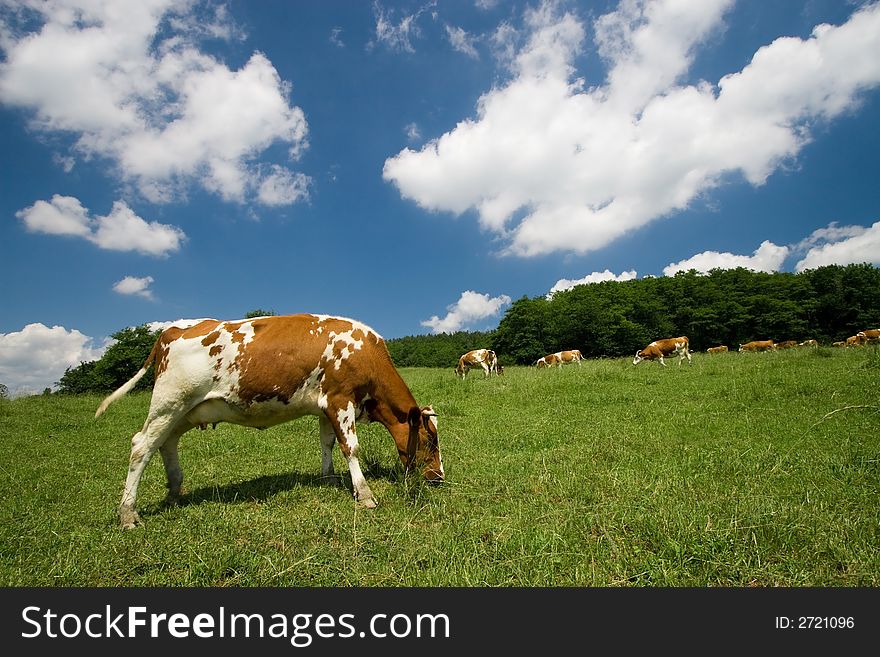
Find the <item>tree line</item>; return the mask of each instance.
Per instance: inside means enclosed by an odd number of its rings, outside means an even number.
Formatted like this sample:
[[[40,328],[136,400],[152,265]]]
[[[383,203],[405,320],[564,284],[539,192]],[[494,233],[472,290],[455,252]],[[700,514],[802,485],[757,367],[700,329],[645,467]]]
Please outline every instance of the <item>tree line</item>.
[[[522,298],[512,304],[492,335],[491,348],[518,364],[527,364],[548,353],[566,349],[579,348],[585,357],[617,357],[634,353],[656,339],[688,335],[692,350],[699,351],[721,344],[733,349],[750,340],[771,339],[775,341],[816,339],[821,345],[844,339],[863,329],[880,326],[880,270],[869,264],[854,264],[845,266],[832,265],[796,274],[756,272],[745,268],[716,269],[704,275],[693,270],[672,276],[580,285],[548,297]]]
[[[832,265],[795,274],[757,272],[743,268],[712,271],[705,275],[692,270],[671,276],[584,284],[544,297],[522,297],[510,306],[493,332],[462,331],[435,335],[414,335],[386,341],[394,363],[400,367],[455,367],[460,355],[472,349],[487,347],[497,352],[501,364],[532,364],[538,357],[565,349],[580,349],[584,357],[617,357],[632,354],[655,339],[687,335],[694,352],[723,344],[735,350],[742,343],[757,339],[790,340],[816,339],[821,345],[841,340],[864,329],[880,327],[880,269],[868,264]],[[116,341],[100,359],[67,369],[57,385],[60,393],[110,392],[123,384],[143,365],[159,333],[142,326],[123,329],[112,336]],[[149,389],[153,382],[152,367],[135,389]],[[245,317],[276,314],[262,309],[248,312]]]

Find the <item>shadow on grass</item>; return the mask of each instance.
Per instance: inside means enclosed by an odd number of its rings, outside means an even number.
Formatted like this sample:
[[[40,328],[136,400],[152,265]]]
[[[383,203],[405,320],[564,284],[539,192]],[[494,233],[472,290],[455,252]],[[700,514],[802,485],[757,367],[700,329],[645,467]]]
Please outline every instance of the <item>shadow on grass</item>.
[[[244,481],[218,486],[205,486],[189,491],[184,490],[177,502],[176,507],[182,507],[210,502],[233,503],[260,502],[268,500],[278,494],[301,487],[343,487],[353,496],[351,477],[348,472],[327,477],[318,474],[292,472],[283,474],[266,475]],[[368,481],[383,479],[396,483],[404,482],[406,474],[400,465],[389,466],[376,462],[368,462],[362,463],[364,474]],[[140,511],[141,516],[150,516],[160,514],[174,507],[162,502],[145,505]]]

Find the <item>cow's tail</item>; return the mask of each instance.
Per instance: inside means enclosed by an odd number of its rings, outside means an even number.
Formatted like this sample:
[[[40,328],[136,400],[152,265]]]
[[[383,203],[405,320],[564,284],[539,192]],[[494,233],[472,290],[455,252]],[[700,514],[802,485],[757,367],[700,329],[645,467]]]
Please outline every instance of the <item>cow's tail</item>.
[[[95,417],[96,418],[103,414],[110,405],[129,392],[139,381],[144,376],[155,359],[159,348],[159,340],[157,340],[142,368],[130,379],[120,387],[104,399],[96,410]]]

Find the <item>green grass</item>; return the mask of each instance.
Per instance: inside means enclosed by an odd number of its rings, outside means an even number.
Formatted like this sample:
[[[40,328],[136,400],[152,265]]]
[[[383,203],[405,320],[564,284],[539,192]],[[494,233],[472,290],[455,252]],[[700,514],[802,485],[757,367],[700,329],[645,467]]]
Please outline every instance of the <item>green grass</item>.
[[[802,350],[762,354],[697,354],[691,367],[645,362],[633,368],[629,359],[592,360],[553,371],[507,367],[504,376],[487,380],[473,371],[463,382],[449,368],[401,370],[418,400],[437,409],[447,483],[432,487],[401,471],[391,439],[381,425],[359,425],[366,475],[381,505],[372,512],[355,507],[345,464],[337,448],[334,458],[344,486],[321,484],[317,420],[308,417],[263,432],[230,425],[188,433],[180,442],[185,494],[181,507],[163,509],[164,471],[158,455],[148,466],[138,496],[144,526],[130,532],[120,529],[115,515],[127,466],[130,436],[142,425],[150,396],[128,395],[95,420],[99,397],[31,397],[0,403],[0,585],[5,586],[722,586],[880,586],[880,354],[870,349]]]

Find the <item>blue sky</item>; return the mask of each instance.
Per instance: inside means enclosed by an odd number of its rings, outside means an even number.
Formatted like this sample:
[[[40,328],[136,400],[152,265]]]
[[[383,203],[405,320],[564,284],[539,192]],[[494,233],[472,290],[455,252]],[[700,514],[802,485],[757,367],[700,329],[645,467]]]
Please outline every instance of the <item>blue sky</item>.
[[[0,249],[5,267],[0,294],[0,380],[15,394],[54,385],[67,367],[101,356],[111,334],[127,326],[208,317],[235,319],[254,309],[337,314],[364,320],[387,338],[424,333],[494,328],[511,301],[598,280],[673,275],[678,269],[744,266],[763,271],[799,271],[832,263],[880,262],[880,3],[836,0],[572,1],[300,2],[100,2],[96,0],[0,0]]]

